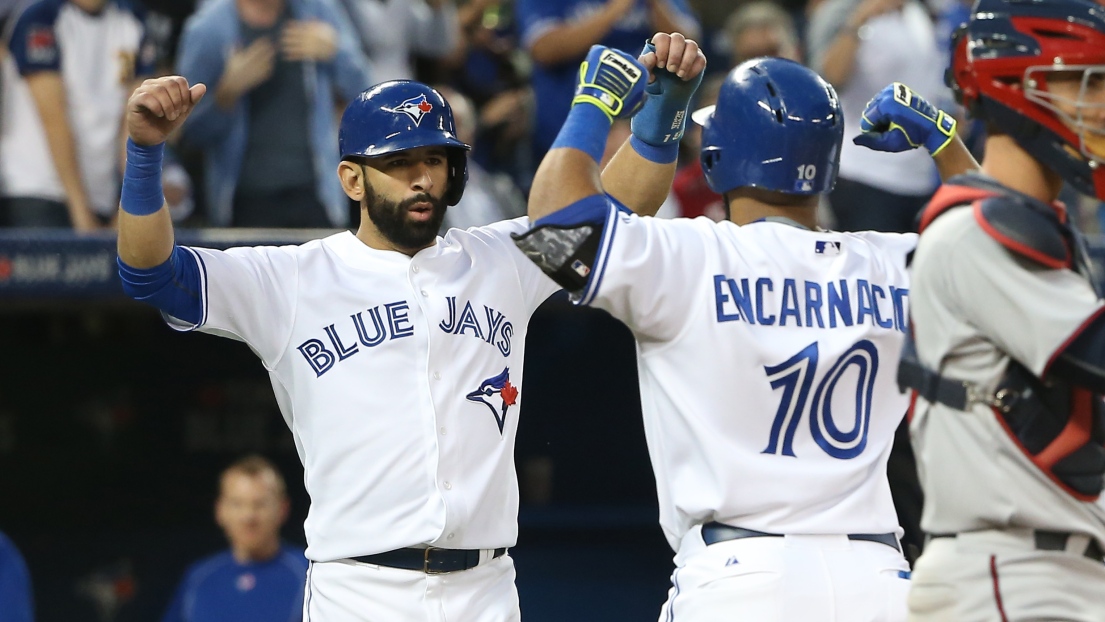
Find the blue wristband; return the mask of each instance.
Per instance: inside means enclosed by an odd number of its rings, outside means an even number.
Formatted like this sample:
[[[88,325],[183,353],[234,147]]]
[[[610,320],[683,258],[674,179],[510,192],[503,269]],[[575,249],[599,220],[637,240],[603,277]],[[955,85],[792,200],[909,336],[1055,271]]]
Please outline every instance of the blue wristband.
[[[609,116],[596,105],[586,102],[581,102],[573,105],[554,142],[550,149],[565,148],[574,148],[585,152],[597,163],[601,161],[604,153],[612,122]]]
[[[679,143],[684,133],[688,114],[687,109],[694,94],[702,80],[702,72],[686,82],[675,74],[659,67],[653,70],[656,79],[646,87],[645,103],[641,109],[633,118],[631,123],[633,135],[645,143],[657,147]],[[645,54],[655,51],[655,47],[649,42],[641,53]]]
[[[152,146],[137,145],[128,137],[126,145],[127,158],[122,185],[120,204],[122,210],[129,214],[141,216],[153,214],[160,210],[165,202],[162,186],[162,165],[164,150],[164,143]]]
[[[678,159],[679,151],[679,142],[673,142],[660,146],[651,145],[634,135],[630,137],[630,143],[634,151],[644,158],[652,162],[659,164],[669,164],[674,162]]]

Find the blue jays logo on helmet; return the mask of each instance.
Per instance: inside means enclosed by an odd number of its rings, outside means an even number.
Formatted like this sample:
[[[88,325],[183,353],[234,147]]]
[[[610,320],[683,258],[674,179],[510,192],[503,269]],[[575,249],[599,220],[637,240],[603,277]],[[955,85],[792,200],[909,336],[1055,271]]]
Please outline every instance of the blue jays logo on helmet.
[[[386,111],[398,114],[405,114],[413,120],[417,127],[424,116],[433,110],[433,106],[427,99],[426,94],[421,94],[404,101],[392,108],[384,107]]]
[[[495,419],[501,435],[503,431],[507,412],[510,406],[516,405],[519,390],[509,382],[509,368],[505,368],[500,374],[486,379],[482,381],[479,388],[467,394],[466,398],[470,401],[484,404],[490,409]]]

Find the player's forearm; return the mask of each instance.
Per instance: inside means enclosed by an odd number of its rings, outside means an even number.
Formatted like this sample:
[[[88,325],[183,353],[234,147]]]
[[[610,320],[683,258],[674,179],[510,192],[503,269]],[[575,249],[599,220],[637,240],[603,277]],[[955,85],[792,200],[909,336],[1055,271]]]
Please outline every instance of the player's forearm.
[[[589,17],[555,27],[541,36],[533,45],[530,52],[535,62],[544,65],[554,65],[580,58],[589,50],[590,46],[597,43],[610,31],[621,16],[619,12],[611,10],[609,6]]]
[[[676,170],[676,162],[661,164],[650,160],[638,154],[627,140],[603,170],[601,176],[601,183],[605,192],[639,215],[650,216],[655,215],[667,198]]]
[[[555,148],[547,153],[539,167],[531,187],[528,205],[528,215],[532,223],[580,200],[603,192],[602,184],[597,163],[590,155],[583,151],[573,148]]]
[[[117,244],[119,257],[128,266],[142,269],[155,267],[165,262],[171,254],[174,244],[174,233],[167,205],[163,205],[161,209],[151,215],[132,215],[120,209],[118,216],[118,225],[119,235]]]
[[[980,170],[980,166],[973,156],[959,137],[956,136],[933,158],[942,181],[946,181],[950,178],[967,172]]]
[[[171,218],[163,193],[161,171],[163,160],[164,144],[140,145],[127,141],[127,165],[124,173],[118,218],[119,235],[117,245],[120,260],[129,267],[140,269],[151,268],[163,264],[173,252],[174,236]]]

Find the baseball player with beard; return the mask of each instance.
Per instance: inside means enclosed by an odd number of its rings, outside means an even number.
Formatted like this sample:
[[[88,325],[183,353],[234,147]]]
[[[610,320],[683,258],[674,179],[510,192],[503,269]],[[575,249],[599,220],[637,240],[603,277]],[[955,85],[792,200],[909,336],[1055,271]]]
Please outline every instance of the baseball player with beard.
[[[496,622],[519,619],[514,567],[507,550],[516,542],[518,495],[513,459],[517,417],[525,392],[522,366],[529,316],[558,287],[520,253],[509,236],[529,228],[526,218],[436,236],[447,206],[456,204],[465,188],[467,146],[456,139],[451,109],[436,90],[414,81],[387,82],[368,89],[344,111],[339,138],[342,160],[337,171],[346,194],[362,206],[360,228],[297,246],[235,248],[225,251],[177,246],[160,188],[161,148],[166,137],[182,123],[207,89],[174,76],[147,81],[131,97],[127,111],[128,155],[119,220],[120,275],[129,294],[160,309],[171,327],[227,336],[247,343],[269,371],[276,397],[302,461],[311,505],[305,524],[309,564],[303,618],[310,620]],[[659,111],[646,137],[681,134],[687,106],[704,64],[696,43],[663,33],[643,62],[673,70],[661,81],[670,88],[654,94],[645,107]],[[674,162],[655,162],[649,144],[638,141],[623,148],[607,171],[621,201],[649,212],[658,208],[674,175]]]
[[[840,106],[832,87],[812,71],[788,59],[762,58],[744,62],[729,73],[714,105],[693,115],[703,126],[701,158],[708,183],[727,203],[731,220],[716,223],[706,218],[662,220],[631,215],[599,180],[597,163],[612,113],[641,87],[617,74],[602,84],[610,97],[578,98],[554,148],[542,162],[532,188],[529,209],[534,229],[516,240],[522,250],[582,303],[602,308],[627,324],[636,338],[644,428],[657,481],[661,525],[675,553],[676,569],[660,621],[713,621],[735,617],[759,621],[905,621],[909,573],[885,471],[895,429],[907,410],[908,398],[897,390],[894,371],[904,340],[910,294],[906,260],[917,242],[916,234],[833,233],[816,227],[816,204],[835,182],[843,130]],[[950,166],[971,161],[958,142]],[[940,161],[952,137],[950,132],[935,149]],[[653,124],[643,111],[633,124]],[[592,59],[617,52],[599,49]]]
[[[1105,471],[1105,316],[1099,277],[1093,273],[1082,239],[1057,197],[1064,182],[1084,193],[1105,199],[1105,6],[1092,0],[1017,1],[981,0],[956,38],[949,81],[972,116],[986,121],[988,132],[981,174],[961,176],[942,186],[922,215],[920,240],[913,263],[912,320],[917,349],[906,348],[899,377],[918,397],[910,427],[925,498],[922,526],[930,538],[917,564],[909,600],[911,621],[1058,620],[1088,622],[1105,620],[1105,511],[1101,496]],[[899,83],[879,93],[865,112],[877,148],[899,152],[923,141],[930,124],[915,125],[917,117],[896,102],[910,100],[909,90]]]

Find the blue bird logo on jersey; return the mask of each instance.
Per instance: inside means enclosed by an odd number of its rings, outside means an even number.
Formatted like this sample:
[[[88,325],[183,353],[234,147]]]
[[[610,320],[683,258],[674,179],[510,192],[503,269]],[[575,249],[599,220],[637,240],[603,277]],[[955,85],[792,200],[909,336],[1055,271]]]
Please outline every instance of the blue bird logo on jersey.
[[[505,368],[500,374],[484,380],[478,389],[466,395],[467,400],[484,404],[490,409],[496,420],[500,433],[503,433],[506,416],[509,407],[516,404],[519,391],[515,386],[510,383],[509,374],[509,368]]]
[[[433,105],[429,103],[424,93],[404,101],[394,108],[382,108],[386,111],[398,114],[404,114],[411,118],[417,127],[425,115],[432,111]]]

